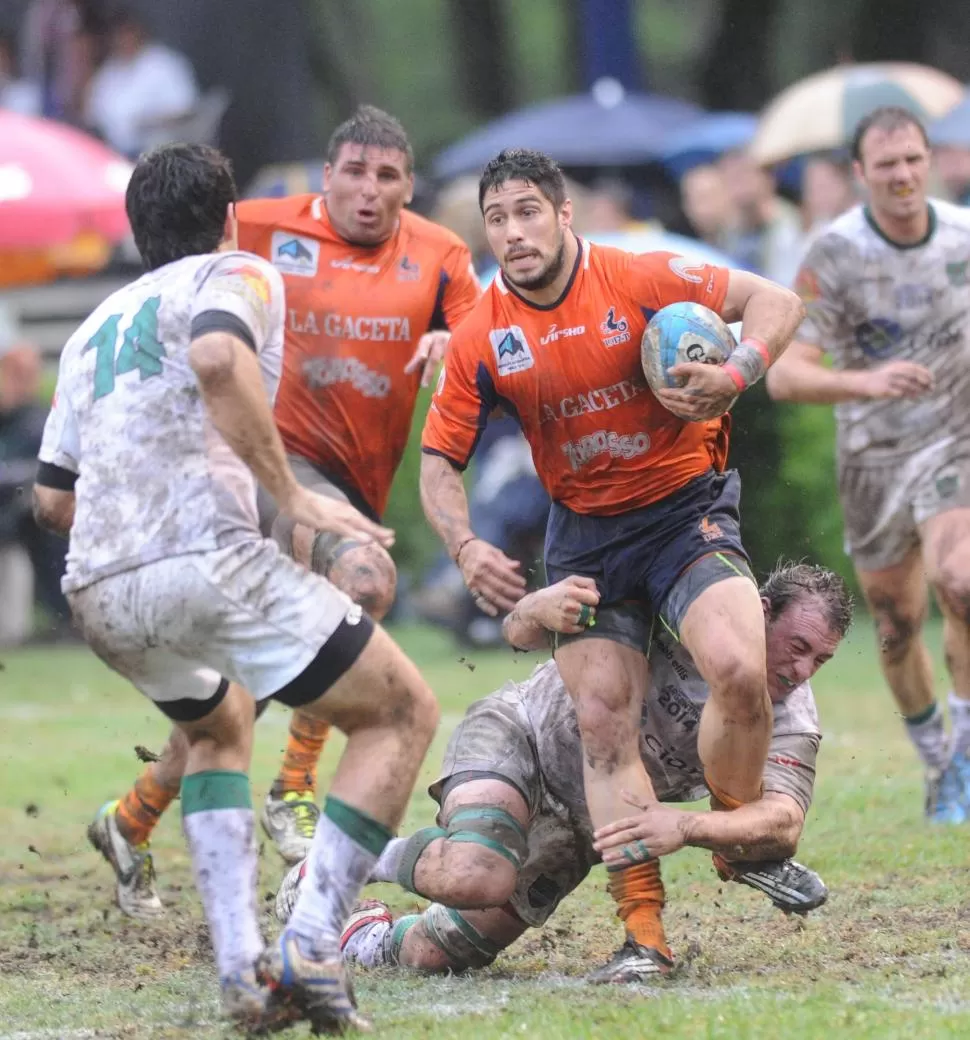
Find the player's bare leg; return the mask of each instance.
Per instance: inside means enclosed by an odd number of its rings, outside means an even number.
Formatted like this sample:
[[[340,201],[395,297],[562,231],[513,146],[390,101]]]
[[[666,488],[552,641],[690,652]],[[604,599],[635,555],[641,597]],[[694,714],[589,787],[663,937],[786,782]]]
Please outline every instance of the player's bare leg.
[[[698,733],[698,748],[710,789],[728,796],[722,801],[749,802],[760,797],[763,771],[771,736],[773,715],[767,687],[764,612],[756,585],[746,577],[730,577],[707,587],[688,607],[680,626],[680,638],[712,692],[703,709]]]
[[[263,809],[261,823],[282,857],[289,863],[299,862],[307,855],[319,815],[317,800],[317,767],[330,730],[329,724],[301,711],[293,711],[284,755]],[[390,556],[377,542],[363,543],[354,540],[316,532],[279,516],[273,523],[272,535],[283,551],[307,568],[325,577],[357,603],[376,621],[381,621],[392,606],[396,592],[396,568]]]
[[[944,646],[946,663],[952,683],[949,699],[949,711],[951,727],[951,769],[957,774],[961,788],[961,805],[966,816],[970,818],[970,509],[960,508],[948,511],[926,521],[922,528],[924,558],[926,569],[944,617]]]
[[[560,674],[575,706],[583,748],[584,786],[589,813],[595,829],[629,814],[628,795],[646,802],[656,802],[654,790],[641,758],[639,740],[643,690],[647,689],[648,671],[645,655],[613,640],[587,637],[561,644],[555,655]],[[638,864],[610,871],[609,888],[626,928],[628,937],[638,948],[632,951],[638,960],[651,959],[644,951],[656,949],[670,959],[659,918],[663,903],[656,898],[660,871]],[[616,977],[597,981],[621,981]]]
[[[942,781],[949,754],[949,749],[943,713],[934,695],[932,660],[921,633],[928,609],[928,588],[922,553],[915,547],[902,562],[892,567],[879,570],[856,570],[859,582],[875,622],[882,670],[904,722],[906,731],[917,751],[925,769],[926,787],[925,809],[927,816],[940,822],[959,822],[958,791],[950,782],[944,792]]]
[[[164,911],[155,884],[154,864],[150,849],[150,836],[158,820],[178,794],[188,752],[188,740],[176,726],[172,731],[159,757],[148,764],[124,798],[106,803],[100,810],[88,829],[88,839],[102,854],[114,870],[117,880],[117,901],[122,912],[136,919],[149,920],[159,917]]]
[[[376,629],[351,669],[343,674],[321,697],[305,706],[306,713],[336,726],[349,737],[330,787],[310,850],[306,874],[290,921],[276,944],[262,956],[260,976],[274,988],[279,1004],[298,1006],[317,1028],[341,1028],[359,1021],[346,996],[346,984],[340,956],[340,937],[357,897],[401,819],[437,723],[438,707],[431,692],[414,665],[380,628]]]

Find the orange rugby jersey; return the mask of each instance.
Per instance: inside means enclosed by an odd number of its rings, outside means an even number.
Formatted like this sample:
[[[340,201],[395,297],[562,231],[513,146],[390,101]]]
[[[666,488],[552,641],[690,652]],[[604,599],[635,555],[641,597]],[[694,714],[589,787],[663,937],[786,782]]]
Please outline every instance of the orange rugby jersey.
[[[727,269],[691,263],[668,252],[637,254],[582,242],[573,277],[558,303],[543,307],[528,303],[507,286],[500,275],[453,338],[423,433],[423,451],[442,455],[464,469],[493,407],[500,406],[517,417],[531,446],[538,475],[552,498],[579,514],[613,515],[641,507],[668,495],[712,466],[723,467],[728,422],[684,423],[664,408],[647,386],[640,361],[641,334],[650,318],[660,308],[678,301],[694,301],[719,312],[724,302],[729,277]]]
[[[339,236],[330,223],[322,196],[306,195],[289,198],[245,201],[237,205],[240,247],[266,258],[284,275],[287,315],[283,371],[274,414],[287,450],[316,464],[336,480],[357,490],[378,517],[384,512],[393,478],[406,445],[420,382],[420,371],[406,376],[403,371],[421,336],[433,328],[453,328],[470,311],[481,294],[466,245],[451,232],[408,211],[402,211],[398,229],[388,241],[373,249],[350,244]]]

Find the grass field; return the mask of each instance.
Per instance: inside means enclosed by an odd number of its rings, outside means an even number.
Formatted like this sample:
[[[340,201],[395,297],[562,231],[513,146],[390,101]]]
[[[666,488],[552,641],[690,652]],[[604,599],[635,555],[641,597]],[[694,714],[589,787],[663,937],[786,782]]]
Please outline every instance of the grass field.
[[[595,988],[583,983],[583,974],[610,953],[621,939],[599,870],[563,907],[545,930],[526,935],[487,971],[446,980],[394,973],[357,973],[358,997],[382,1034],[402,1038],[594,1037],[813,1038],[929,1038],[970,1036],[969,831],[931,828],[922,821],[920,772],[876,670],[870,630],[864,622],[815,683],[824,727],[818,791],[799,856],[822,873],[832,891],[828,905],[806,919],[785,918],[754,891],[718,882],[706,854],[692,849],[665,860],[668,935],[680,962],[674,977],[651,987]],[[162,822],[155,843],[162,895],[169,909],[164,923],[149,927],[125,920],[112,904],[113,878],[85,841],[84,828],[101,802],[122,792],[140,768],[133,745],[161,746],[166,726],[156,711],[82,649],[0,652],[0,1040],[222,1038],[207,939],[175,810]],[[448,733],[470,701],[531,668],[532,660],[507,654],[462,655],[440,634],[410,628],[397,633],[436,689],[444,707],[442,728],[421,780],[431,780]],[[286,713],[274,707],[259,726],[253,772],[255,798],[263,798],[285,738]],[[266,894],[266,931],[273,930],[269,901],[283,870],[274,851],[263,850],[259,891]],[[434,806],[419,787],[406,824],[410,828],[431,823]],[[416,906],[414,899],[387,886],[383,891],[397,909]],[[340,748],[334,739],[320,773],[325,778]],[[939,659],[938,631],[930,633]]]

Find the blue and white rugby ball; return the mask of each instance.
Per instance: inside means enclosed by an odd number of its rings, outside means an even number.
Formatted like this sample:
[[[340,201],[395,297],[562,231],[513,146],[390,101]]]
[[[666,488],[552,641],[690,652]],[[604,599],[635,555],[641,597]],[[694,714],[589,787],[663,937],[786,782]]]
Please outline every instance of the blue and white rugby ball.
[[[641,362],[648,385],[654,390],[679,386],[682,381],[669,375],[669,369],[678,364],[692,362],[720,365],[728,359],[738,344],[730,327],[713,311],[699,304],[690,302],[679,302],[667,306],[657,312],[646,327],[641,340]]]

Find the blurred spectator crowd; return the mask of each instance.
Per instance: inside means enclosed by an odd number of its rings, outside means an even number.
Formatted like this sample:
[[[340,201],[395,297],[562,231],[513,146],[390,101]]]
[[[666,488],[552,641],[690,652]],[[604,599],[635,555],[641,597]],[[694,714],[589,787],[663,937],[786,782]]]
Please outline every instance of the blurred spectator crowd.
[[[49,117],[81,127],[104,140],[118,152],[132,159],[148,146],[177,138],[203,102],[191,64],[183,55],[155,40],[143,17],[131,8],[101,0],[32,0],[18,32],[6,30],[0,36],[0,106],[27,115]]]

